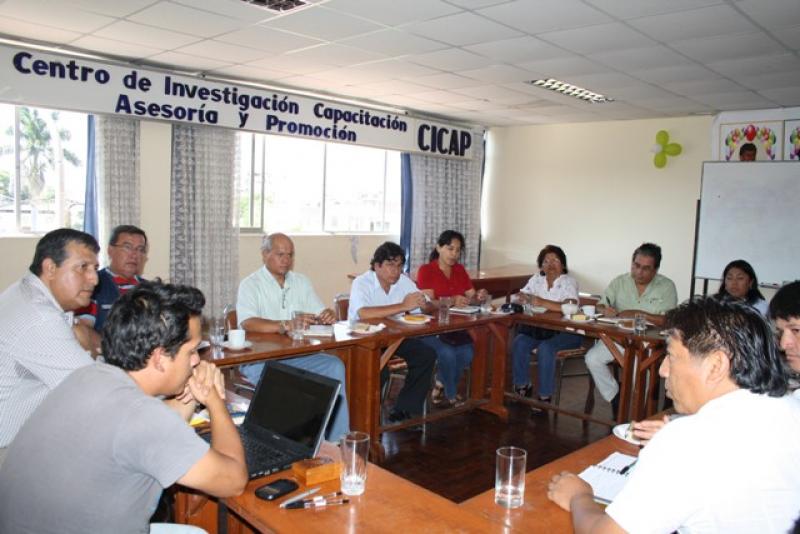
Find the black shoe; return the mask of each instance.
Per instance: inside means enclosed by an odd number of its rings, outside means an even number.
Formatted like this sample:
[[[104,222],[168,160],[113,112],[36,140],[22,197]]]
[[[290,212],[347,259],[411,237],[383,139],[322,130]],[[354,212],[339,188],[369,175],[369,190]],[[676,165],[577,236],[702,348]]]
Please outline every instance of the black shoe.
[[[549,411],[547,409],[536,406],[531,406],[531,415],[535,416],[545,414]],[[552,398],[550,397],[539,397],[538,400],[544,403],[550,403]]]
[[[411,417],[410,413],[406,411],[402,410],[392,410],[388,417],[389,422],[394,423],[399,423]]]
[[[518,395],[529,398],[532,397],[532,384],[528,384],[524,386],[518,386],[514,388],[515,393]]]

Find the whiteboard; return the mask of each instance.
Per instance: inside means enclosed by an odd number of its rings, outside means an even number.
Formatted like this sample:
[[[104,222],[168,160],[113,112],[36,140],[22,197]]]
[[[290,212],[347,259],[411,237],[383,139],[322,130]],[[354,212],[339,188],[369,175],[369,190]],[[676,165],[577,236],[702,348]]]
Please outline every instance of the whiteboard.
[[[703,167],[696,258],[695,278],[720,279],[725,265],[735,259],[744,259],[752,264],[761,284],[776,284],[800,278],[800,163],[787,161],[775,162],[704,162]]]

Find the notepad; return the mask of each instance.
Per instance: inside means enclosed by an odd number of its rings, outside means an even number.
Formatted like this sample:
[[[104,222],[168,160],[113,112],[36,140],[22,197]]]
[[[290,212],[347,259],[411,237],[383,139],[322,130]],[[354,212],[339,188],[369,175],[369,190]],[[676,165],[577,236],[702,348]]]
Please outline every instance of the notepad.
[[[594,500],[599,503],[604,504],[610,504],[625,485],[628,476],[632,473],[634,468],[629,470],[624,474],[619,474],[623,469],[636,461],[636,457],[618,452],[614,452],[599,464],[591,466],[579,474],[579,477],[591,485],[594,495]]]

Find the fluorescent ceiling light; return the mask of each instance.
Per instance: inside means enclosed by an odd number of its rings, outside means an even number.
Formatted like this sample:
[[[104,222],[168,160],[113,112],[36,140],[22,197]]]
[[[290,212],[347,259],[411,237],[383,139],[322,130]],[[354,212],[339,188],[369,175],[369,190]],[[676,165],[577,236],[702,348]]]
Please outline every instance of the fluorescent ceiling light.
[[[592,103],[602,103],[613,102],[614,99],[578,86],[573,85],[553,78],[539,79],[526,82],[534,86],[554,91],[561,94],[572,97]]]

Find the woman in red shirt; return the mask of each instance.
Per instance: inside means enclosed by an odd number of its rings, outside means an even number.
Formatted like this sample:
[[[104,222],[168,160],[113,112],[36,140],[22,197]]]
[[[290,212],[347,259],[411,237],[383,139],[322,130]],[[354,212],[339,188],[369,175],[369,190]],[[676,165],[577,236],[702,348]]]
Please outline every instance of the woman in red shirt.
[[[436,246],[431,253],[427,264],[420,266],[417,276],[417,285],[419,289],[424,290],[436,300],[445,297],[452,297],[456,307],[468,305],[473,298],[483,298],[485,291],[476,292],[469,276],[464,268],[459,262],[464,245],[464,236],[455,230],[446,230],[439,236]],[[434,403],[455,405],[458,383],[463,370],[469,366],[473,357],[473,346],[466,333],[457,332],[438,336],[428,336],[421,340],[436,350],[438,359],[437,386],[434,391]]]

